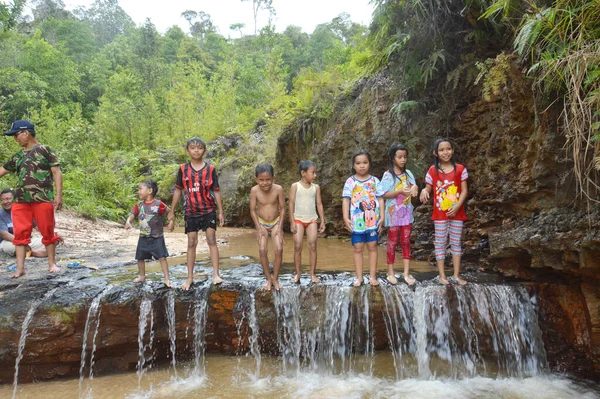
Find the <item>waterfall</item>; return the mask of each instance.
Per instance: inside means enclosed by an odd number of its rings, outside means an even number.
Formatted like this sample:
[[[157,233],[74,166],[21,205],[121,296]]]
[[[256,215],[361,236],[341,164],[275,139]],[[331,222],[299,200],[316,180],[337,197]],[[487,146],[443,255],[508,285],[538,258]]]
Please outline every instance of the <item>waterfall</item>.
[[[277,332],[278,345],[282,356],[282,366],[285,373],[290,366],[298,372],[303,367],[316,371],[332,373],[354,370],[362,361],[364,356],[368,361],[368,371],[372,373],[374,353],[374,338],[368,286],[358,290],[351,287],[333,286],[323,286],[308,287],[306,290],[295,288],[284,288],[278,293],[274,293],[274,302],[278,325]],[[360,360],[356,355],[361,355]]]
[[[384,317],[388,339],[393,355],[397,378],[418,377],[426,379],[432,378],[439,374],[448,375],[456,379],[478,376],[524,377],[536,375],[542,371],[546,364],[544,349],[534,307],[524,287],[517,286],[469,284],[463,287],[459,286],[446,287],[435,285],[417,287],[414,293],[405,286],[381,286],[385,304]]]
[[[171,359],[171,363],[175,377],[177,377],[177,373],[176,350],[176,345],[175,306],[175,300],[173,290],[169,290],[167,296],[167,302],[165,306],[165,311],[167,318],[170,345]]]
[[[152,303],[150,299],[143,299],[140,305],[140,309],[138,327],[138,352],[139,356],[137,365],[138,385],[138,390],[141,390],[141,380],[146,371],[146,363],[148,360],[145,355],[147,349],[151,349],[153,335],[152,334],[153,321],[152,312]],[[148,325],[150,323],[150,336],[148,345],[144,344],[144,339]]]
[[[208,309],[208,300],[209,286],[206,284],[194,290],[196,295],[193,313],[194,325],[193,333],[194,355],[194,368],[192,374],[194,376],[203,377],[205,374],[205,332]]]
[[[13,385],[13,391],[12,398],[14,399],[16,396],[18,384],[18,380],[19,366],[21,361],[23,357],[23,351],[25,347],[26,340],[29,334],[28,329],[31,322],[36,311],[42,302],[51,297],[59,287],[52,289],[46,293],[43,297],[33,302],[30,307],[28,311],[22,324],[20,336],[18,346],[18,354],[15,363],[15,369]]]
[[[91,387],[87,391],[87,395],[83,395],[82,389],[84,380],[87,355],[87,350],[90,333],[90,329],[94,330],[91,342],[92,348],[90,355],[89,370],[89,379],[93,379],[93,374],[94,356],[96,348],[96,339],[99,329],[101,310],[100,304],[102,299],[107,295],[112,288],[112,286],[108,286],[93,299],[88,310],[82,341],[82,346],[79,375],[79,398],[87,397],[91,397]]]
[[[258,319],[256,311],[255,295],[255,291],[250,293],[250,308],[248,320],[249,326],[251,330],[251,333],[249,341],[250,351],[254,357],[256,361],[256,366],[255,377],[260,377],[261,358],[260,347],[258,342],[259,334],[259,328]]]

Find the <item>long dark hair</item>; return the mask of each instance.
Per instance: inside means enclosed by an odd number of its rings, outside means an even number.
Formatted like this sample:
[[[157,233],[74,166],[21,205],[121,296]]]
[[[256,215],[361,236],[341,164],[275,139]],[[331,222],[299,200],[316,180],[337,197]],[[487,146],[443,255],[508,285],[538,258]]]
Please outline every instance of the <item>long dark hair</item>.
[[[367,158],[369,162],[369,170],[372,163],[371,158],[371,157],[368,151],[364,150],[358,150],[353,154],[351,162],[351,169],[353,174],[356,174],[356,172],[353,167],[356,157],[363,155],[365,155]]]
[[[438,150],[439,144],[443,143],[444,142],[448,142],[453,150],[454,150],[454,144],[447,138],[439,138],[434,142],[433,146],[434,160],[434,164],[436,171],[436,175],[440,169],[443,173],[445,172],[441,169],[440,162],[438,154]],[[456,171],[456,163],[454,159],[454,155],[450,160],[453,166],[453,170]]]
[[[392,175],[394,183],[397,178],[394,168],[395,164],[394,163],[396,152],[401,150],[406,152],[407,157],[409,153],[408,149],[402,144],[400,143],[395,143],[390,147],[389,152],[389,167],[388,172]],[[406,165],[401,169],[402,173],[406,174]]]

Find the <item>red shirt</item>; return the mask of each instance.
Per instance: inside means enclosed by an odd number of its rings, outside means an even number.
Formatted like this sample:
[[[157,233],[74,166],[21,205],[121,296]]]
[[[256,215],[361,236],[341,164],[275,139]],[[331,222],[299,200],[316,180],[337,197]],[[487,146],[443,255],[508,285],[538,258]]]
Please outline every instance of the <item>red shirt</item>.
[[[463,205],[459,210],[455,216],[449,218],[447,215],[448,210],[457,203],[461,195],[461,182],[468,180],[468,173],[465,167],[460,164],[456,164],[456,169],[448,173],[444,173],[440,170],[436,170],[435,166],[431,166],[428,171],[425,179],[427,184],[431,185],[433,190],[433,205],[432,220],[468,220]]]
[[[205,215],[216,211],[216,206],[214,191],[219,191],[219,185],[217,176],[214,165],[206,163],[204,167],[199,170],[195,170],[189,162],[180,166],[177,176],[175,188],[182,189],[184,203],[183,205],[185,217],[192,217]]]

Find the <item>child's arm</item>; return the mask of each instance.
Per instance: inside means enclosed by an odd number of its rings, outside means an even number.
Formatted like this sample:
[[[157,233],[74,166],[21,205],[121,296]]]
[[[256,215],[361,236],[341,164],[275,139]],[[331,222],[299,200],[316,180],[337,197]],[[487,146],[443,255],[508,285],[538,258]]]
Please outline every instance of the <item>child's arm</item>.
[[[297,189],[297,183],[293,183],[291,186],[289,194],[289,210],[290,226],[290,230],[292,234],[296,234],[297,228],[294,220],[295,200]]]
[[[251,189],[250,198],[250,214],[253,221],[255,225],[257,232],[257,241],[260,245],[261,241],[261,237],[268,237],[268,233],[264,227],[260,224],[256,210],[257,203],[256,186]]]
[[[168,231],[172,232],[174,228],[174,216],[175,218],[174,212],[178,203],[180,198],[181,198],[182,190],[179,188],[175,188],[173,195],[171,208],[169,209],[167,219],[168,217],[168,225],[167,227]]]
[[[280,236],[283,243],[283,223],[285,219],[285,212],[286,212],[284,191],[282,187],[280,187],[279,194],[278,193],[279,211],[279,218],[280,222],[278,227],[280,230]]]
[[[125,226],[126,229],[131,229],[132,227],[131,223],[133,220],[135,216],[133,213],[130,213],[126,221]]]
[[[350,198],[344,197],[342,202],[342,206],[343,218],[346,229],[352,232],[352,223],[349,217],[350,202]]]
[[[215,200],[217,207],[220,226],[224,226],[224,217],[222,200],[222,196],[219,189],[218,191],[214,191]]]
[[[320,223],[319,232],[321,233],[325,232],[326,227],[326,223],[324,213],[324,208],[322,203],[320,191],[320,187],[316,184],[316,199],[317,211],[320,219]]]
[[[420,197],[420,201],[425,204],[429,201],[430,196],[432,192],[432,185],[428,184],[426,184],[426,186],[421,192]]]
[[[448,209],[447,215],[448,217],[452,217],[456,216],[456,215],[463,205],[465,201],[468,194],[468,187],[467,182],[466,180],[461,182],[461,191],[459,200],[449,211]]]

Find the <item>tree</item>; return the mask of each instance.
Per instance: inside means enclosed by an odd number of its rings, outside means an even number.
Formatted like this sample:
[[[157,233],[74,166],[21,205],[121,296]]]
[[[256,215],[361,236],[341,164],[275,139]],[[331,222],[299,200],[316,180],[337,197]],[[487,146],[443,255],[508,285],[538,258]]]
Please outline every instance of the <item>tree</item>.
[[[236,24],[231,24],[229,28],[234,31],[238,31],[240,35],[240,37],[243,37],[242,29],[246,26],[245,25],[244,23],[234,23]]]
[[[241,2],[252,1],[253,12],[254,26],[254,34],[256,35],[258,30],[257,26],[257,22],[258,14],[259,10],[268,10],[270,17],[274,16],[275,10],[272,4],[272,0],[241,0]]]
[[[102,46],[112,42],[117,36],[125,33],[126,31],[135,27],[134,23],[130,16],[119,6],[117,0],[96,0],[92,5],[85,13],[85,19],[90,22],[96,38],[97,43]]]
[[[4,2],[0,2],[0,34],[14,28],[18,17],[19,17],[25,4],[25,0],[14,0],[8,4]]]
[[[186,20],[190,26],[190,32],[193,36],[198,38],[202,38],[206,37],[210,33],[215,33],[216,29],[213,23],[209,14],[202,11],[196,12],[192,10],[187,10],[181,14]]]

